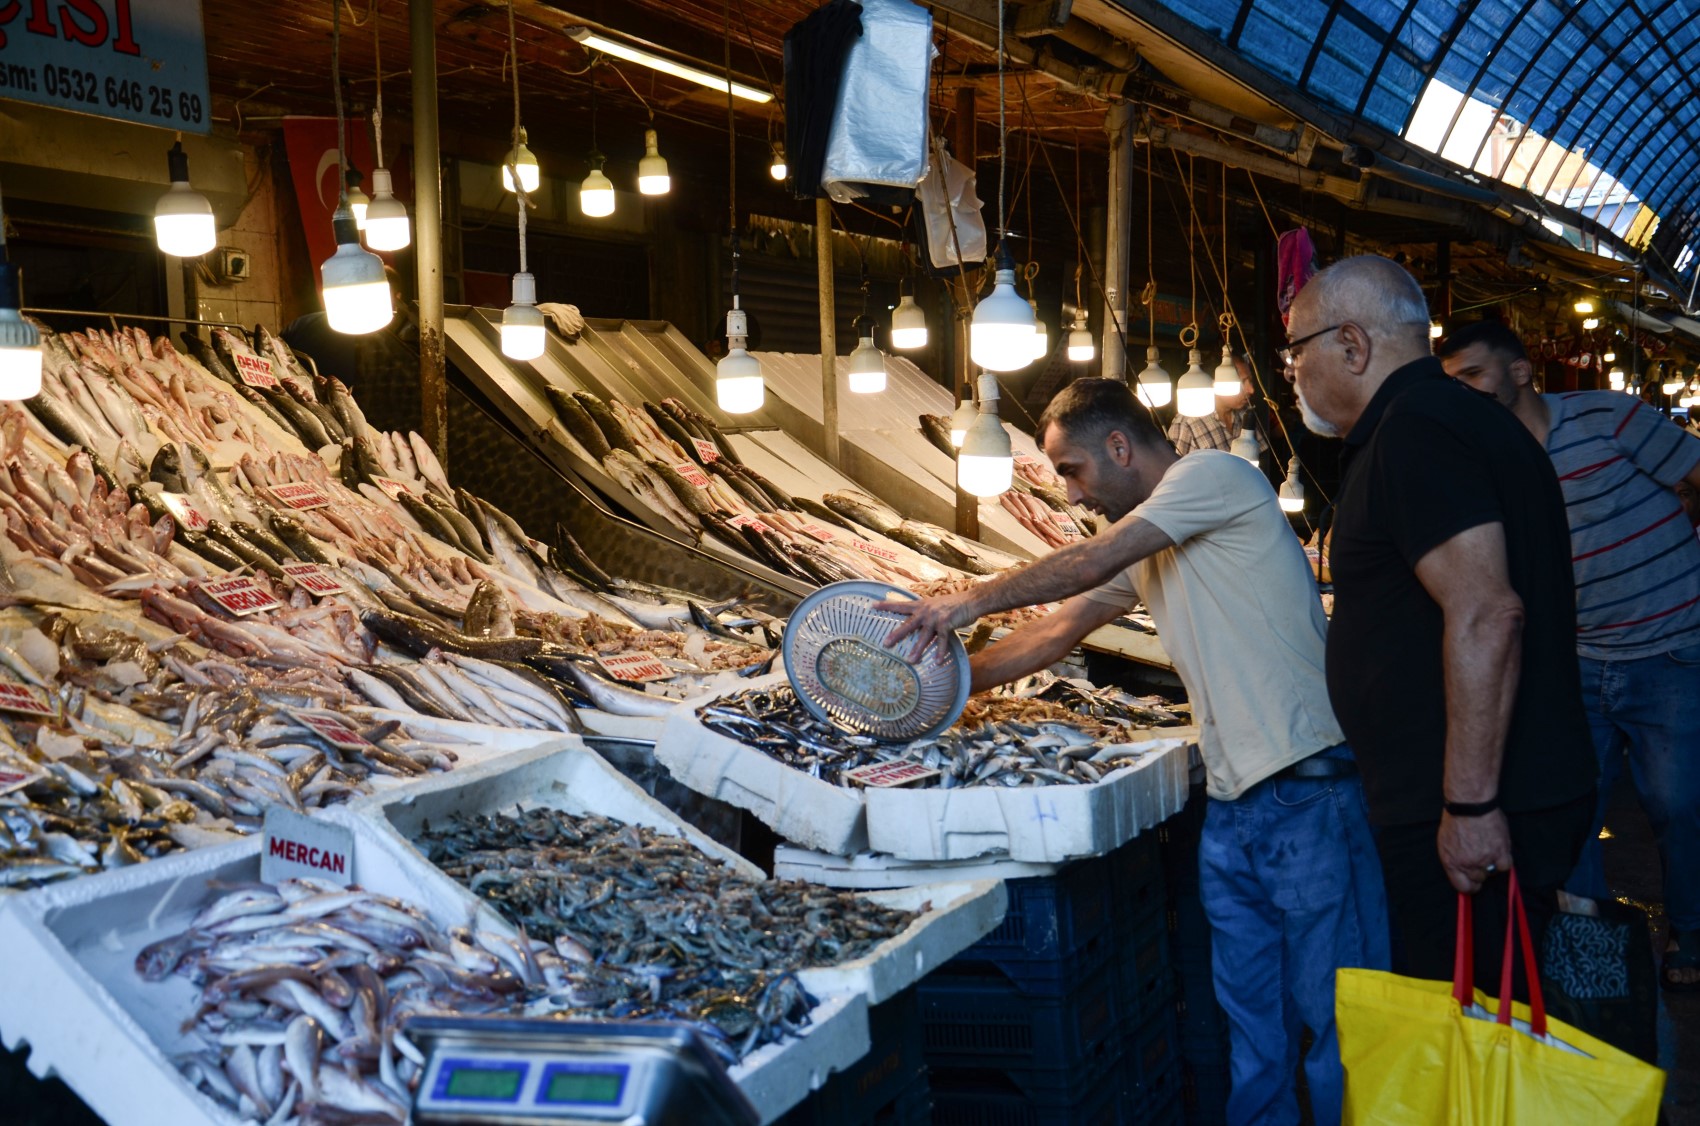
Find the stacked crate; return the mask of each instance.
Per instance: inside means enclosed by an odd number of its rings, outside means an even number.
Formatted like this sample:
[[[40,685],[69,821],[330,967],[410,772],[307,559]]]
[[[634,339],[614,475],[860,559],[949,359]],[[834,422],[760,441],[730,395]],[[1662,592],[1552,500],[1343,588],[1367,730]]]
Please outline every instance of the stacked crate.
[[[1211,933],[1199,898],[1198,849],[1207,802],[1201,787],[1196,787],[1186,807],[1159,828],[1167,902],[1167,921],[1176,980],[1183,1101],[1188,1126],[1225,1126],[1226,1100],[1229,1084],[1227,1019],[1216,999],[1213,982]]]
[[[826,1083],[778,1121],[779,1126],[926,1126],[931,1120],[931,1100],[923,1048],[921,1010],[917,987],[911,987],[869,1010],[870,1051],[850,1067],[829,1077]]]
[[[1179,1122],[1180,1074],[1164,911],[1163,872],[1154,837],[1137,838],[1110,855],[1071,863],[1052,876],[1008,881],[1009,911],[999,928],[919,984],[926,1049],[937,1126],[1137,1126]]]

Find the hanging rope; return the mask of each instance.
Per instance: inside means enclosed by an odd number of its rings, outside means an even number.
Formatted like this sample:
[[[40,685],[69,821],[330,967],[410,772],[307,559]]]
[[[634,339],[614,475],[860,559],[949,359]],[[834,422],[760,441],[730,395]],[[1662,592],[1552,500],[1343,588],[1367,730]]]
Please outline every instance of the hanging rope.
[[[340,42],[341,8],[340,0],[332,0],[333,14],[333,94],[337,123],[339,178],[339,207],[346,205],[347,191],[346,180],[348,168],[346,153],[346,143],[344,111],[340,70]]]
[[[519,273],[528,273],[527,223],[528,199],[517,164],[517,157],[521,127],[520,85],[518,71],[519,64],[513,0],[508,1],[508,29],[512,84],[513,110],[513,146],[510,151],[510,175],[514,185],[517,204],[517,220]]]
[[[383,104],[381,54],[381,39],[378,21],[376,17],[377,0],[371,0],[368,15],[368,21],[372,26],[374,49],[375,81],[376,92],[374,109],[371,115],[374,135],[374,162],[376,167],[384,167],[382,134]]]
[[[739,250],[738,215],[736,201],[736,178],[737,174],[735,109],[731,89],[731,0],[724,0],[724,20],[723,59],[727,98],[729,193],[729,226],[731,249],[731,289],[735,302],[738,294]]]
[[[1149,310],[1149,346],[1155,346],[1155,305],[1157,292],[1154,271],[1153,230],[1154,196],[1153,165],[1152,151],[1155,145],[1150,138],[1148,121],[1146,150],[1147,156],[1147,239],[1148,283],[1143,295],[1143,299]]]
[[[1000,246],[1007,236],[1007,214],[1005,196],[1006,164],[1005,54],[1004,30],[1005,0],[997,0],[998,14],[998,80],[999,102],[999,236]]]

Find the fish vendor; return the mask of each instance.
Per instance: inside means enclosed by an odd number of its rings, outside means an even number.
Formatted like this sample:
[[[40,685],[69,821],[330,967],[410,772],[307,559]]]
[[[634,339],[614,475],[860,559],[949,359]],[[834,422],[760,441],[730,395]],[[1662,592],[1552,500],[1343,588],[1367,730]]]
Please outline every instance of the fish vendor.
[[[1314,578],[1267,480],[1252,464],[1223,451],[1201,450],[1182,458],[1123,381],[1082,378],[1058,393],[1039,420],[1035,434],[1075,502],[1114,521],[1104,532],[958,593],[879,605],[908,619],[890,634],[889,645],[913,638],[917,660],[947,633],[990,613],[1061,600],[1060,607],[972,657],[972,690],[981,691],[1054,665],[1089,633],[1144,601],[1185,685],[1197,718],[1210,798],[1200,849],[1201,898],[1213,932],[1213,982],[1230,1030],[1229,1121],[1288,1125],[1301,1121],[1295,1078],[1302,1024],[1314,1038],[1303,1062],[1316,1123],[1340,1121],[1343,1081],[1334,1024],[1334,978],[1337,967],[1388,968],[1387,903],[1360,780],[1329,702],[1324,669],[1325,621]]]

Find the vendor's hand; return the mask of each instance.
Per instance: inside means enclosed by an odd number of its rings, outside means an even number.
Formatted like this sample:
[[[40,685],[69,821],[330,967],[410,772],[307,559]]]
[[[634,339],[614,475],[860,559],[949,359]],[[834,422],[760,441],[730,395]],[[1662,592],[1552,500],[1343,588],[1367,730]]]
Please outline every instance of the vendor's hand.
[[[1490,876],[1509,871],[1512,865],[1511,846],[1508,824],[1502,811],[1495,810],[1487,814],[1475,817],[1455,817],[1450,814],[1443,814],[1437,841],[1439,857],[1451,883],[1458,891],[1472,894],[1478,891]]]
[[[948,651],[946,639],[956,628],[967,625],[976,618],[965,592],[915,600],[901,599],[876,603],[873,609],[902,615],[905,619],[886,636],[885,645],[893,649],[906,638],[912,637],[916,640],[909,661],[919,663],[934,644],[938,643],[940,659]]]

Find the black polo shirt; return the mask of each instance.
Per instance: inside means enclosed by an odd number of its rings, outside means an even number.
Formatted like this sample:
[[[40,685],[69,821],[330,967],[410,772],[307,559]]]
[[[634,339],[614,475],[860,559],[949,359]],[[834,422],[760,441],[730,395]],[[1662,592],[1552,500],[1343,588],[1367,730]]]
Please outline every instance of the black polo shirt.
[[[1589,793],[1597,773],[1575,657],[1575,604],[1569,531],[1560,487],[1548,456],[1513,413],[1493,400],[1446,376],[1439,361],[1427,356],[1391,373],[1344,441],[1343,472],[1330,553],[1336,600],[1327,642],[1327,678],[1332,706],[1358,759],[1373,820],[1382,824],[1407,824],[1440,819],[1446,723],[1441,611],[1416,577],[1415,566],[1429,551],[1469,528],[1494,521],[1504,524],[1511,585],[1523,601],[1522,668],[1501,774],[1500,797],[1508,813],[1544,809]]]

